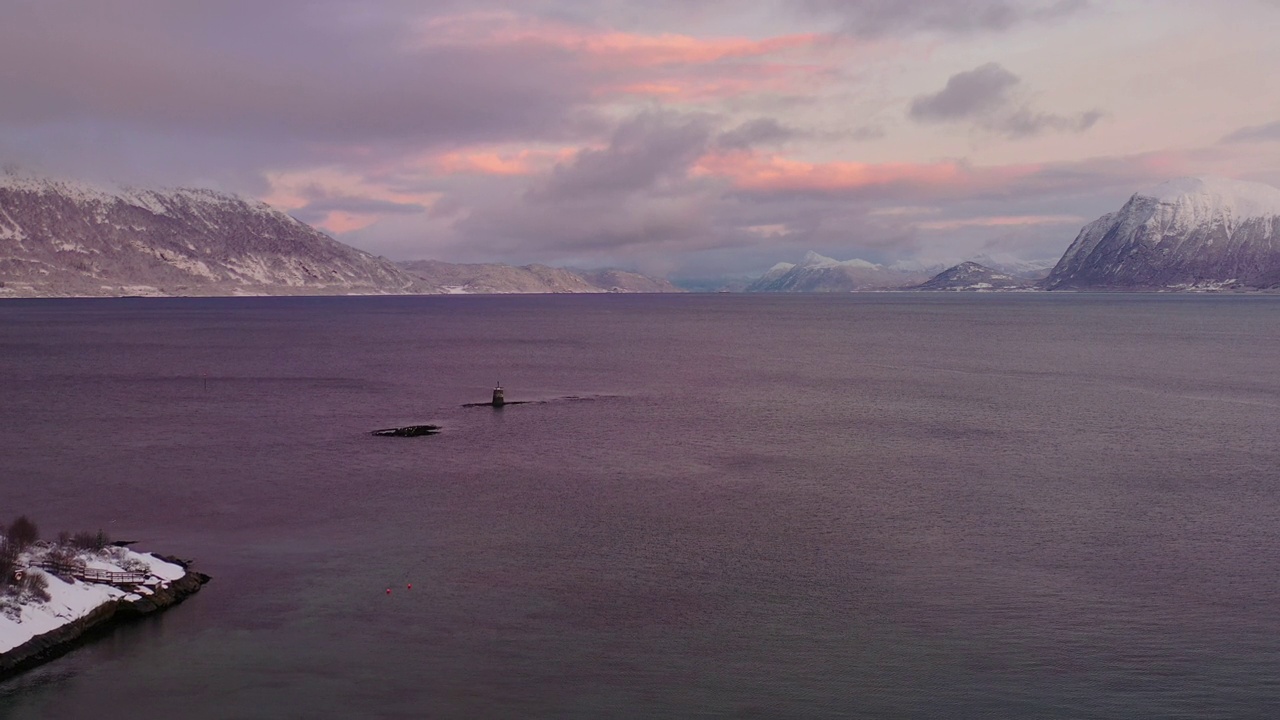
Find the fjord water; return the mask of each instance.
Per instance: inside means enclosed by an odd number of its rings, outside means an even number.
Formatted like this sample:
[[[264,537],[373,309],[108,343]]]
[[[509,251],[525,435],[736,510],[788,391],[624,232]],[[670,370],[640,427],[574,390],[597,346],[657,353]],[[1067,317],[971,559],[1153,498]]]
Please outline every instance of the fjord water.
[[[1280,298],[1128,295],[885,296],[603,296],[9,301],[0,305],[0,515],[32,514],[45,531],[95,529],[195,561],[215,580],[182,607],[118,630],[44,667],[0,684],[0,716],[12,718],[133,717],[673,717],[1236,718],[1280,715]],[[370,438],[370,429],[429,422],[445,427],[438,437]],[[484,399],[500,379],[510,400],[546,400],[499,410],[460,407]]]

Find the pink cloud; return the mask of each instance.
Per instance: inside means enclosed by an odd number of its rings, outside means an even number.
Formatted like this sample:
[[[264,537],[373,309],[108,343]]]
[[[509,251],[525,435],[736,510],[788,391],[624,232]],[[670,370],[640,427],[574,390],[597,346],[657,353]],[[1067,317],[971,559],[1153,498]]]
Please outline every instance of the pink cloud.
[[[706,38],[676,33],[642,34],[584,27],[506,13],[472,13],[433,19],[425,26],[420,36],[428,45],[461,43],[491,45],[528,44],[550,46],[578,55],[589,56],[593,62],[626,67],[648,67],[707,64],[728,60],[755,58],[835,43],[833,35],[817,33],[795,34],[758,39],[743,37],[718,37]]]
[[[827,81],[836,70],[833,62],[823,62],[821,55],[849,40],[834,35],[819,33],[793,34],[762,38],[736,37],[700,37],[676,33],[645,34],[586,27],[507,13],[474,13],[435,19],[425,25],[418,38],[428,47],[464,45],[471,47],[539,49],[563,56],[572,65],[578,65],[593,97],[630,96],[676,99],[699,99],[735,96],[753,92],[790,91]]]
[[[576,150],[569,147],[554,150],[471,148],[453,151],[426,159],[423,165],[438,175],[448,175],[529,176],[546,170],[556,163],[571,158]]]
[[[815,34],[780,36],[758,40],[743,38],[699,38],[685,35],[667,34],[648,36],[617,32],[594,34],[573,31],[548,38],[555,44],[572,51],[589,55],[598,60],[610,61],[632,67],[651,67],[669,65],[687,65],[708,64],[731,59],[757,58],[792,50],[809,48],[827,41],[827,36]]]
[[[330,166],[303,170],[264,173],[269,190],[259,198],[267,204],[295,215],[313,225],[334,234],[346,233],[372,226],[389,213],[423,212],[432,207],[442,196],[437,192],[414,192],[396,188],[372,174]]]
[[[919,164],[907,163],[863,163],[843,161],[817,163],[794,160],[777,155],[744,151],[710,153],[697,162],[692,171],[694,175],[725,178],[737,189],[757,191],[784,191],[837,192],[900,184],[946,188],[957,188],[1006,179],[1035,172],[1036,167],[987,169],[977,171],[958,161]]]
[[[1079,225],[1088,219],[1077,215],[1013,215],[1011,216],[992,216],[946,220],[920,222],[915,224],[918,228],[925,230],[953,230],[968,227],[1023,227],[1043,225]]]
[[[320,228],[334,234],[340,234],[366,228],[374,224],[381,218],[377,215],[348,213],[340,211],[331,211],[321,220],[313,224]]]
[[[441,196],[437,192],[410,192],[394,189],[374,179],[368,174],[331,167],[321,167],[307,170],[264,173],[270,190],[260,198],[263,202],[283,210],[293,210],[307,206],[318,196],[357,198],[397,204],[430,206]]]
[[[795,92],[798,88],[815,89],[829,80],[831,69],[820,65],[802,64],[752,62],[747,64],[736,64],[695,73],[675,71],[633,82],[603,85],[595,91],[595,96],[635,96],[681,100],[695,100],[716,99],[748,95],[754,93],[782,93]]]

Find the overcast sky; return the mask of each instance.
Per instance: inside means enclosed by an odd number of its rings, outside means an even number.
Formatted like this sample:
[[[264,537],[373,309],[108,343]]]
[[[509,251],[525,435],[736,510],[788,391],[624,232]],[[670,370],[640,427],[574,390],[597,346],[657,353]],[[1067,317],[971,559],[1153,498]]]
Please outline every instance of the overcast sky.
[[[812,249],[842,259],[947,261],[983,253],[1057,257],[1085,222],[1117,208],[1135,191],[1181,175],[1217,175],[1280,184],[1280,0],[222,0],[0,0],[0,162],[61,177],[144,185],[213,187],[259,198],[360,248],[393,258],[628,267],[679,276],[755,273]]]

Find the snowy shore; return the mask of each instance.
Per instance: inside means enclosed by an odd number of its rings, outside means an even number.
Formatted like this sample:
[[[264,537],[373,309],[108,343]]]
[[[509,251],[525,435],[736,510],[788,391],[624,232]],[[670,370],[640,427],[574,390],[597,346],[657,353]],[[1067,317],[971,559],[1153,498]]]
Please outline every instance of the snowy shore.
[[[149,614],[179,602],[198,590],[209,578],[186,568],[181,562],[123,548],[109,547],[99,551],[85,551],[72,560],[73,572],[65,566],[55,569],[45,569],[36,566],[48,560],[37,547],[18,558],[22,575],[39,574],[45,578],[48,599],[28,596],[0,598],[0,680],[65,653],[87,632],[117,622]]]

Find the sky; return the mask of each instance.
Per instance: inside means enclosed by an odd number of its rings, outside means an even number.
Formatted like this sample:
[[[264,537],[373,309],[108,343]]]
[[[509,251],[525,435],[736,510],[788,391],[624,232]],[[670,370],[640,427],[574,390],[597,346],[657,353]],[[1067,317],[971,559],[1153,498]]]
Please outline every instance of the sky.
[[[153,187],[206,186],[261,199],[357,247],[397,260],[419,259],[633,269],[677,278],[753,275],[812,250],[840,259],[934,264],[982,255],[1057,258],[1085,223],[1119,207],[1135,192],[1181,175],[1213,175],[1280,185],[1280,0],[280,0],[0,0],[0,165],[58,177]]]

